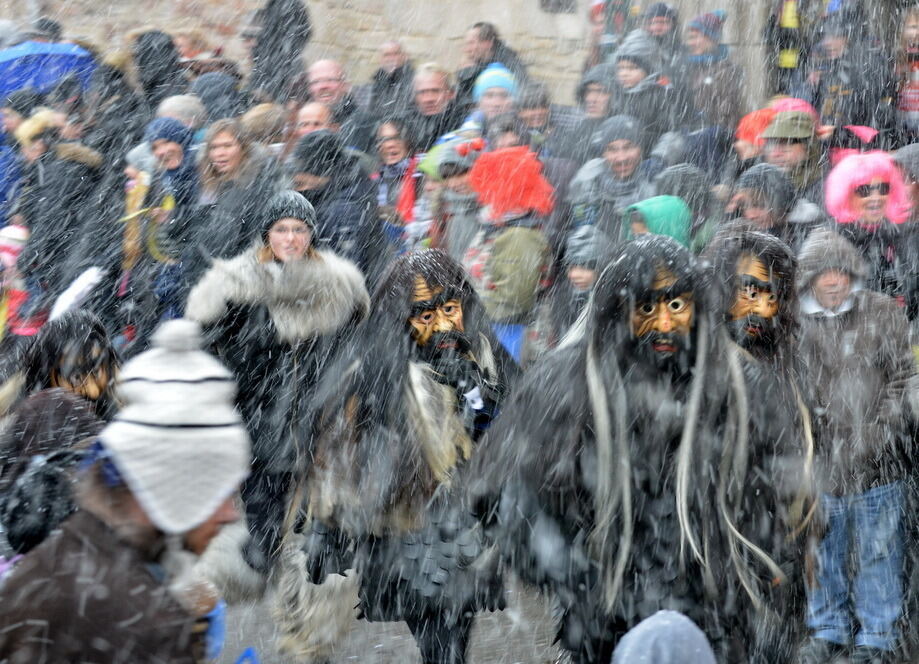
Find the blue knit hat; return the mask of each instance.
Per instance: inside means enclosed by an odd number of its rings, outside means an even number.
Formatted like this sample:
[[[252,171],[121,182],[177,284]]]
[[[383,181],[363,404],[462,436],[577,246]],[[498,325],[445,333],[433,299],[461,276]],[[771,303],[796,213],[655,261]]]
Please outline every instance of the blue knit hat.
[[[186,150],[192,146],[194,138],[193,133],[190,129],[174,118],[162,117],[155,119],[148,124],[144,134],[144,140],[151,145],[158,140],[165,140],[177,143],[182,146]]]
[[[688,29],[696,30],[704,35],[717,44],[721,42],[723,25],[727,15],[725,11],[720,9],[705,13],[692,19],[687,25]]]
[[[474,102],[479,102],[482,96],[487,89],[494,88],[503,88],[513,97],[516,92],[517,85],[513,75],[509,70],[500,63],[495,62],[488,65],[478,77],[475,82],[473,93]]]

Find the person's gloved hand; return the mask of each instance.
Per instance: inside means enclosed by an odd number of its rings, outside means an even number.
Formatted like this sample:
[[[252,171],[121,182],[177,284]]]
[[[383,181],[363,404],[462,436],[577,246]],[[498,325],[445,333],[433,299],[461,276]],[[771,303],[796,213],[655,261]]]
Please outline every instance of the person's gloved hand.
[[[435,378],[438,382],[455,388],[458,395],[464,395],[482,383],[479,367],[470,354],[471,346],[465,335],[457,332],[448,332],[433,335],[429,342],[430,350],[429,364],[435,373]]]

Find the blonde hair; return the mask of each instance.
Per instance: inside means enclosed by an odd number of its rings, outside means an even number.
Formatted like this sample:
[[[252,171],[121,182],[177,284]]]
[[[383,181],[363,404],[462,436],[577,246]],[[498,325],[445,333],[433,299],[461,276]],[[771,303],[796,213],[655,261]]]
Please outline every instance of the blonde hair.
[[[454,85],[452,73],[440,64],[432,61],[424,63],[418,67],[413,79],[413,86],[422,76],[441,76],[447,88],[453,89]]]
[[[287,122],[287,114],[284,108],[277,104],[265,103],[254,106],[241,117],[240,122],[243,131],[252,142],[265,144],[278,143],[284,139]]]

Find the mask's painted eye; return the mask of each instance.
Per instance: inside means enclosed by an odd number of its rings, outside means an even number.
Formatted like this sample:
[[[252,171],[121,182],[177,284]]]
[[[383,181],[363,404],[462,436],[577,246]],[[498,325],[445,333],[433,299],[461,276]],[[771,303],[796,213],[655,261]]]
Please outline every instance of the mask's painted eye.
[[[435,313],[432,311],[426,311],[418,316],[419,320],[424,324],[430,324],[434,322],[435,318]]]
[[[639,305],[639,311],[642,315],[649,316],[653,314],[656,310],[656,303],[646,302]]]
[[[456,313],[457,309],[456,305],[450,304],[445,304],[442,308],[443,313],[447,316],[452,316]]]
[[[675,298],[670,300],[667,305],[669,310],[673,313],[678,313],[684,311],[690,302],[682,298]]]
[[[772,303],[773,303],[777,302],[777,298],[775,294],[771,293],[769,293],[767,297],[767,302]]]

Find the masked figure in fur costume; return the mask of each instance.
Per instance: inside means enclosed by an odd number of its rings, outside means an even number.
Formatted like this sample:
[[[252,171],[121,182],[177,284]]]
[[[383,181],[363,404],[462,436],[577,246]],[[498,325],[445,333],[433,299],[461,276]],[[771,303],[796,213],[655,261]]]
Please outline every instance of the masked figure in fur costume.
[[[493,528],[511,567],[526,580],[551,590],[559,605],[560,640],[578,662],[608,662],[617,639],[642,619],[665,607],[685,613],[704,629],[724,661],[746,661],[742,643],[735,644],[731,621],[742,593],[759,597],[758,566],[778,567],[735,533],[723,466],[730,468],[746,447],[748,414],[737,407],[743,383],[737,351],[731,353],[715,329],[717,320],[707,296],[703,275],[690,252],[667,237],[646,236],[624,244],[597,282],[589,306],[564,343],[531,370],[470,468],[470,493],[476,513]]]
[[[252,473],[241,487],[251,538],[244,546],[244,558],[253,569],[266,574],[279,553],[284,520],[289,510],[297,453],[305,449],[305,442],[296,440],[288,424],[302,416],[301,404],[307,403],[324,364],[339,343],[366,314],[370,302],[361,273],[352,262],[313,246],[316,214],[309,202],[295,191],[276,193],[264,214],[262,238],[245,252],[231,259],[216,261],[190,294],[185,315],[202,324],[212,349],[233,372],[239,386],[237,401],[253,443]]]
[[[461,267],[442,251],[430,250],[404,255],[391,266],[373,297],[370,317],[329,370],[318,389],[312,427],[313,453],[305,482],[307,548],[312,550],[310,576],[316,584],[350,564],[361,574],[360,607],[364,618],[375,621],[405,620],[415,636],[426,664],[451,664],[465,661],[466,646],[475,610],[496,608],[501,600],[501,582],[494,565],[485,564],[486,553],[478,526],[457,501],[456,478],[460,466],[473,455],[477,440],[490,423],[505,392],[513,364],[492,335],[482,305]],[[343,560],[341,545],[346,544],[354,551],[353,560]]]
[[[115,413],[114,381],[120,362],[101,321],[93,314],[83,311],[72,311],[44,325],[17,359],[19,370],[0,386],[0,555],[11,553],[24,554],[38,545],[76,509],[71,489],[71,474],[83,458],[84,450],[79,444],[97,433]],[[11,550],[4,551],[4,537]]]
[[[745,408],[750,414],[754,427],[745,456],[746,475],[731,483],[733,499],[731,510],[737,529],[778,564],[781,571],[765,587],[760,603],[744,602],[744,610],[737,613],[738,629],[746,631],[751,662],[790,662],[803,624],[805,539],[814,503],[812,472],[813,446],[809,413],[801,397],[800,376],[795,359],[798,305],[795,290],[796,259],[787,245],[774,236],[737,225],[725,226],[708,247],[706,256],[711,264],[712,289],[723,315],[725,344],[739,346],[745,387]]]

